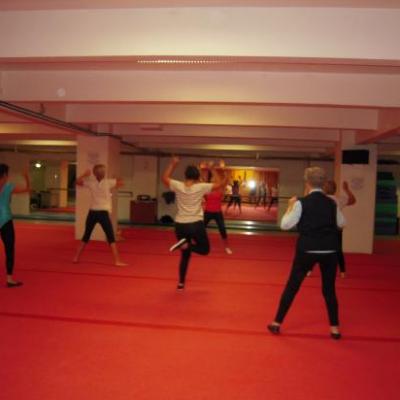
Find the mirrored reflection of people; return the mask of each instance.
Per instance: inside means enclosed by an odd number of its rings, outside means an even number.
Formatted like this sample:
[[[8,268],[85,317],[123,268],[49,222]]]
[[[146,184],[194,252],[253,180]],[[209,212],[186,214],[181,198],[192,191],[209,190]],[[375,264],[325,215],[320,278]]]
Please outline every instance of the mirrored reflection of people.
[[[250,183],[249,198],[249,202],[250,204],[257,203],[257,188],[258,190],[257,184],[255,181],[251,181]]]
[[[230,198],[229,202],[226,208],[225,213],[227,216],[230,207],[233,205],[233,211],[235,211],[237,205],[239,210],[239,215],[240,215],[242,211],[241,206],[241,196],[240,189],[241,185],[239,180],[234,180],[232,186],[232,194]]]
[[[331,198],[336,202],[338,208],[341,210],[346,207],[354,205],[356,202],[356,198],[350,188],[347,181],[344,181],[342,188],[344,193],[339,196],[336,195],[337,189],[336,183],[332,180],[328,180],[324,186],[324,192]],[[338,229],[339,244],[338,257],[338,263],[341,277],[345,278],[346,274],[346,270],[345,259],[343,251],[343,229]]]
[[[28,173],[24,173],[25,185],[23,186],[18,186],[8,181],[9,167],[7,164],[0,164],[0,234],[4,247],[5,253],[6,275],[7,273],[6,282],[6,287],[11,288],[22,286],[22,282],[14,280],[13,276],[15,259],[15,233],[11,208],[11,201],[12,195],[17,194],[30,193],[30,182]]]
[[[170,163],[164,171],[162,178],[163,184],[176,194],[177,212],[175,219],[175,231],[178,242],[171,246],[170,251],[181,250],[181,256],[179,266],[179,281],[177,287],[178,291],[185,288],[186,277],[192,252],[204,256],[209,254],[210,248],[208,236],[204,223],[204,214],[202,204],[204,196],[214,190],[220,189],[223,185],[223,181],[217,180],[213,183],[205,183],[200,180],[201,176],[199,168],[193,165],[188,165],[185,170],[184,177],[184,181],[178,181],[171,178],[180,161],[178,157],[173,157]]]
[[[265,209],[267,204],[267,199],[268,191],[266,183],[263,181],[262,181],[259,186],[258,189],[258,194],[257,201],[255,207],[256,208],[261,204],[263,204],[263,208]]]
[[[270,199],[267,211],[269,212],[271,208],[274,204],[278,205],[278,199],[279,195],[278,193],[278,189],[276,186],[272,186],[271,188]]]
[[[228,183],[225,188],[224,193],[224,201],[229,201],[230,197],[231,199],[232,191],[232,185]]]
[[[289,278],[282,294],[277,313],[274,320],[268,327],[269,331],[274,334],[279,334],[281,325],[305,277],[308,271],[317,263],[320,267],[322,283],[322,290],[328,313],[331,337],[336,340],[341,338],[339,327],[338,304],[335,287],[337,267],[337,253],[339,246],[337,229],[344,226],[345,220],[337,204],[323,192],[323,187],[326,181],[325,171],[317,166],[305,169],[305,179],[309,194],[301,199],[293,198],[289,200],[289,206],[281,222],[282,230],[288,230],[297,225],[299,236],[297,241],[296,252]]]
[[[88,242],[97,223],[101,226],[106,236],[107,241],[111,248],[114,259],[115,266],[123,266],[128,265],[121,261],[117,247],[115,235],[110,216],[112,205],[112,196],[111,189],[124,186],[122,180],[116,179],[106,179],[106,165],[98,164],[93,167],[93,177],[91,177],[91,171],[87,170],[84,174],[77,178],[76,185],[88,189],[91,195],[91,202],[85,225],[85,231],[73,262],[78,263],[82,253]]]
[[[222,203],[224,196],[225,187],[228,178],[226,176],[220,177],[222,176],[217,177],[215,176],[219,173],[215,170],[209,169],[208,172],[208,177],[207,182],[212,183],[216,182],[218,178],[218,180],[223,180],[223,186],[210,192],[205,195],[204,218],[204,223],[207,228],[210,221],[214,220],[216,223],[221,237],[224,243],[225,251],[229,256],[232,252],[228,242],[228,237],[225,224],[224,217],[222,210]],[[225,164],[222,160],[220,163],[220,169],[225,168]]]

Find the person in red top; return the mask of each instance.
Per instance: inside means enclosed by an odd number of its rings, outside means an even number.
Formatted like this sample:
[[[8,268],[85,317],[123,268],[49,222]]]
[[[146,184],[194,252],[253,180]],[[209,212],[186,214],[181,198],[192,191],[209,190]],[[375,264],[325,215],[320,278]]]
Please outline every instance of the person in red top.
[[[224,218],[222,210],[222,204],[224,197],[224,190],[227,182],[220,188],[212,191],[204,196],[205,201],[204,212],[204,223],[206,228],[211,220],[215,220],[218,227],[219,232],[224,243],[225,251],[228,254],[232,254],[232,251],[229,246],[228,242],[228,238],[225,225]],[[214,179],[211,170],[209,170],[207,180],[208,182],[212,182]],[[225,165],[222,160],[220,163],[220,167],[224,169]]]

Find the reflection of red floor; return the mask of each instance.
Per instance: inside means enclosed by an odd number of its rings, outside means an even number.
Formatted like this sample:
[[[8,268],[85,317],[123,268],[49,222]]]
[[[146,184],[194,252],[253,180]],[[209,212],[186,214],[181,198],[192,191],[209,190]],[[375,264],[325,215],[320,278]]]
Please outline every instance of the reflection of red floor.
[[[110,266],[111,254],[105,243],[90,243],[79,265],[72,264],[71,260],[77,244],[72,226],[26,224],[17,222],[17,277],[24,281],[24,287],[10,290],[0,285],[0,367],[1,398],[8,400],[71,400],[128,400],[218,400],[299,400],[398,399],[398,389],[395,377],[399,370],[400,342],[399,306],[400,302],[400,251],[399,241],[378,241],[375,255],[348,255],[348,278],[337,280],[344,338],[340,343],[330,340],[318,271],[305,281],[286,320],[281,337],[274,337],[266,331],[266,325],[273,316],[290,267],[294,248],[294,236],[269,235],[251,236],[230,234],[233,256],[224,254],[219,234],[210,234],[211,252],[207,257],[193,256],[189,271],[187,289],[179,294],[175,289],[179,253],[168,254],[168,248],[175,239],[172,231],[135,229],[125,229],[126,241],[120,244],[121,255],[131,266],[121,268]]]
[[[271,207],[270,211],[268,211],[261,206],[257,207],[256,209],[254,205],[242,204],[242,212],[239,216],[239,210],[237,206],[234,211],[233,205],[230,207],[228,213],[224,215],[227,220],[249,220],[253,221],[276,222],[277,220],[277,206],[275,205]],[[223,209],[226,210],[226,205],[224,205]]]
[[[71,213],[71,214],[75,213],[75,207],[73,206],[69,206],[71,207],[57,207],[47,208],[39,210],[40,211],[52,213]]]

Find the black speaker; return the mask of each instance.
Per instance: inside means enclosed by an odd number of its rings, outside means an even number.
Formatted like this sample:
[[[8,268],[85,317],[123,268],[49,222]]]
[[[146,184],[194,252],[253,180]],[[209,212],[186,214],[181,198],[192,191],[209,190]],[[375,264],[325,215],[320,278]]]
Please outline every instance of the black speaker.
[[[369,150],[343,150],[342,153],[342,164],[369,164]]]

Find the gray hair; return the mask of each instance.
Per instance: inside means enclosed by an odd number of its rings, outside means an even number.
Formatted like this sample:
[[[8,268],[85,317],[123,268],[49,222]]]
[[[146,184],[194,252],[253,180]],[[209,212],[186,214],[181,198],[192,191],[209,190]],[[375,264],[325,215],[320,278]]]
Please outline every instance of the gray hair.
[[[306,168],[304,175],[305,180],[311,187],[316,188],[322,188],[326,180],[326,173],[324,169],[319,167],[308,167],[310,168]]]

